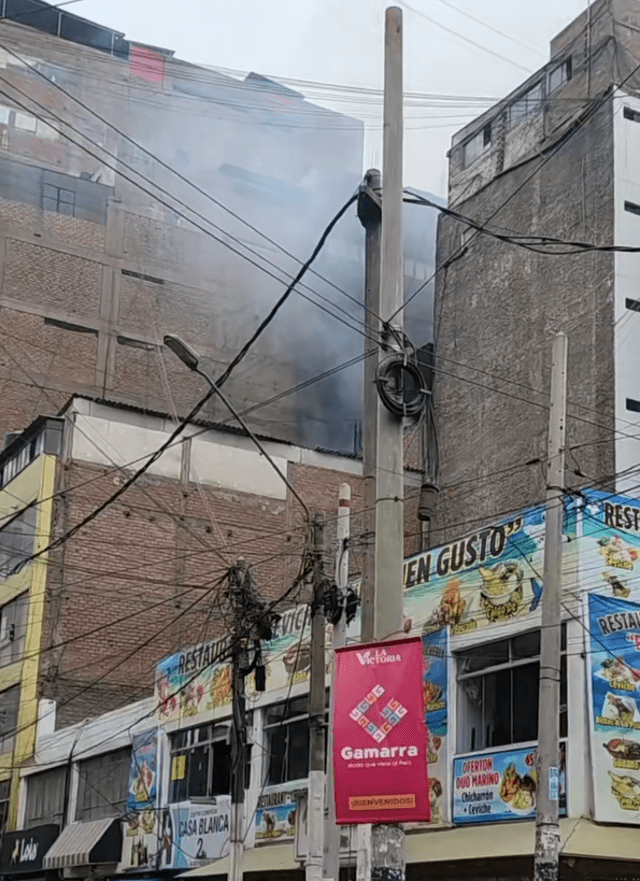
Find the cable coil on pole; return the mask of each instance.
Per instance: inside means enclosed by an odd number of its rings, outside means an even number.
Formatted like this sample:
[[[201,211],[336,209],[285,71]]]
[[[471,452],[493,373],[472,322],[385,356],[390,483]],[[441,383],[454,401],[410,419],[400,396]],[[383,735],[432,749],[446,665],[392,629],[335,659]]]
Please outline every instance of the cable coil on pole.
[[[387,326],[387,333],[395,338],[401,349],[392,351],[380,361],[376,369],[375,380],[378,393],[385,408],[398,417],[418,417],[423,411],[430,393],[426,386],[424,375],[418,363],[415,350],[405,334]]]

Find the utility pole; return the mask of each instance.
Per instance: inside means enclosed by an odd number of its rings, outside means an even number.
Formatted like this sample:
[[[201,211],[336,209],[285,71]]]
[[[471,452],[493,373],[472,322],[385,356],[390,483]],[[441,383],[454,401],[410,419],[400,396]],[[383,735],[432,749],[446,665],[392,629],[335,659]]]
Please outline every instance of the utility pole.
[[[246,638],[241,638],[242,631],[246,626],[244,619],[245,603],[245,580],[248,576],[247,567],[245,560],[239,560],[235,567],[230,570],[228,595],[234,617],[232,652],[232,718],[231,741],[231,809],[230,848],[230,862],[229,881],[242,881],[244,802],[245,789],[246,733],[245,671],[249,668]]]
[[[311,628],[311,658],[309,700],[309,730],[310,734],[308,808],[308,852],[306,868],[306,881],[322,881],[324,844],[325,728],[325,636],[324,593],[327,587],[323,567],[325,547],[324,518],[319,514],[315,514],[313,521],[314,548],[313,553],[313,594]]]
[[[382,250],[380,308],[379,315],[383,322],[383,345],[378,356],[380,361],[390,352],[400,350],[403,326],[404,284],[402,238],[403,180],[403,67],[402,10],[398,7],[389,7],[385,15],[384,120],[383,137],[382,222]],[[403,613],[404,503],[403,419],[379,404],[375,411],[376,421],[374,628],[374,639],[383,640],[402,634]],[[381,824],[371,827],[371,881],[402,881],[405,875],[404,830],[400,825]]]
[[[375,341],[379,336],[381,329],[378,317],[380,312],[381,256],[381,192],[382,180],[379,170],[373,168],[367,172],[359,190],[357,206],[358,217],[365,229],[365,314],[364,321],[365,335],[363,462],[364,503],[364,549],[361,590],[361,641],[368,642],[374,641],[375,529],[376,456],[377,412],[381,404],[375,384],[379,348]]]
[[[342,613],[338,622],[333,625],[332,638],[333,659],[335,665],[335,649],[344,646],[346,635],[346,596],[349,573],[349,552],[351,489],[348,483],[341,483],[339,490],[337,534],[336,569],[335,573],[336,583],[342,602]],[[328,755],[326,781],[326,796],[327,802],[323,875],[326,881],[339,881],[341,828],[336,823],[333,763],[333,744],[334,710],[332,688],[330,696],[328,743]]]
[[[534,864],[534,881],[557,881],[559,874],[559,853],[560,847],[558,799],[560,746],[559,741],[559,718],[561,659],[561,607],[563,508],[565,457],[567,359],[567,336],[558,332],[553,342],[548,448],[545,539],[544,550],[544,588],[542,600],[542,613],[538,737],[538,774],[535,857]]]
[[[400,350],[394,332],[402,333],[403,321],[402,308],[404,304],[402,234],[403,189],[402,180],[403,130],[402,12],[398,6],[386,9],[385,28],[385,55],[382,224],[382,247],[380,317],[385,323],[383,330],[386,353],[381,348],[379,355],[380,361],[389,351]],[[403,598],[402,573],[404,555],[403,516],[403,420],[382,406],[378,406],[376,430],[375,573],[374,636],[379,641],[402,633]]]

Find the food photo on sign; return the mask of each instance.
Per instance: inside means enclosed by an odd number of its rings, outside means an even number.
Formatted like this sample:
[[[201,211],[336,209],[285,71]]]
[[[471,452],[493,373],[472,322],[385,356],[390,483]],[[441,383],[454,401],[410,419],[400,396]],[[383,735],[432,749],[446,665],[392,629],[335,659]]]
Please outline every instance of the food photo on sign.
[[[640,605],[619,597],[590,594],[588,598],[590,649],[588,659],[592,717],[591,731],[596,819],[605,822],[622,822],[640,825]]]
[[[534,746],[472,755],[456,758],[454,764],[453,784],[454,790],[453,819],[457,825],[527,819],[535,817],[538,791],[537,750]],[[566,816],[566,747],[562,743],[559,773],[559,811],[561,816]]]
[[[429,820],[431,816],[427,764],[428,737],[425,721],[423,644],[420,637],[337,649],[334,691],[334,774],[337,823],[416,822]]]

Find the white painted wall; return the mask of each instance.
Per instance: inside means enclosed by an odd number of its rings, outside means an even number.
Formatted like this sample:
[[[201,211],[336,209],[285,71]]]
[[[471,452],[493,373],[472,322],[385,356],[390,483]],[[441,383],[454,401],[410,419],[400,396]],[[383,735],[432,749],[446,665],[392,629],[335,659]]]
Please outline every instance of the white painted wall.
[[[627,254],[615,253],[614,258],[614,290],[615,402],[616,429],[620,432],[616,437],[615,452],[616,487],[618,492],[637,496],[640,485],[640,440],[622,434],[640,437],[640,413],[633,413],[626,408],[626,398],[640,400],[640,313],[629,310],[625,305],[626,298],[640,300],[640,254]],[[640,216],[624,210],[624,202],[630,201],[640,205],[640,123],[624,118],[623,112],[625,105],[640,113],[640,99],[618,92],[613,101],[614,163],[614,240],[617,245],[640,246]]]

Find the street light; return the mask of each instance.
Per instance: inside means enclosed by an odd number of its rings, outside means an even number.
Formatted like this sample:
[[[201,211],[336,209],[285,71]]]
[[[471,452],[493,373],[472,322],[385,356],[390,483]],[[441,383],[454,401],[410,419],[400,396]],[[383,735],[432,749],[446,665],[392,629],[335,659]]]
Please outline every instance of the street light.
[[[182,362],[187,368],[203,377],[209,385],[212,391],[219,397],[278,475],[283,481],[292,494],[304,510],[308,526],[311,521],[309,509],[288,479],[270,455],[220,388],[208,374],[200,366],[200,357],[198,353],[178,336],[173,334],[166,334],[163,339],[165,344]]]

